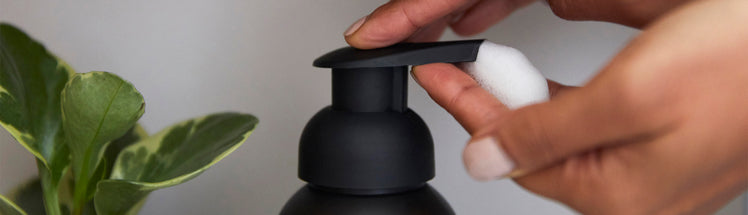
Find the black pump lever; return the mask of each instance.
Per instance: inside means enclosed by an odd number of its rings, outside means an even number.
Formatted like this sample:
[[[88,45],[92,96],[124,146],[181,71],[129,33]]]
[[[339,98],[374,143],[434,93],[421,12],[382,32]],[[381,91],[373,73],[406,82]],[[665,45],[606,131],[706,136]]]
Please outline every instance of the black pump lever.
[[[427,43],[402,43],[387,47],[368,50],[363,50],[350,47],[341,48],[324,55],[315,60],[313,65],[317,67],[328,68],[341,68],[345,69],[356,68],[387,67],[393,67],[415,65],[420,65],[439,62],[446,63],[469,62],[475,61],[480,45],[485,40],[465,40],[463,41],[433,42]]]
[[[338,49],[322,56],[315,60],[313,64],[318,67],[332,68],[333,76],[333,101],[332,108],[336,110],[356,112],[372,112],[391,111],[402,112],[407,109],[407,65],[419,65],[439,62],[450,63],[475,61],[480,46],[484,40],[466,40],[460,41],[421,43],[403,43],[378,49],[364,50],[348,47]]]

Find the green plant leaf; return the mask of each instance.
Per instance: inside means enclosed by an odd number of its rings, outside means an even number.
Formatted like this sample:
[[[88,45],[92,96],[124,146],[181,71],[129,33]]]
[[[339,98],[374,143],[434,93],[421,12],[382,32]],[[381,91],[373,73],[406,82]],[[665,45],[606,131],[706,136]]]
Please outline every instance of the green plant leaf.
[[[104,168],[108,171],[105,171],[105,178],[109,178],[110,175],[117,157],[122,150],[128,146],[132,145],[139,141],[148,137],[148,133],[140,124],[136,124],[134,127],[129,130],[126,134],[111,142],[107,148],[104,154],[104,160],[106,160],[107,165],[104,165]],[[100,168],[102,167],[100,164]]]
[[[17,186],[11,191],[7,197],[15,203],[29,215],[45,215],[44,192],[40,178],[33,178]],[[57,195],[58,194],[60,200],[59,205],[61,214],[69,214],[69,210],[68,208],[72,206],[72,189],[71,189],[73,181],[72,176],[68,170],[63,176],[60,185]]]
[[[126,148],[120,154],[115,163],[110,179],[101,181],[98,185],[94,200],[98,215],[123,214],[137,214],[137,206],[143,203],[148,194],[157,189],[173,186],[184,182],[195,177],[232,152],[244,142],[254,129],[258,121],[253,115],[234,113],[218,113],[195,119],[188,120],[169,127],[154,135]]]
[[[0,196],[0,214],[5,215],[26,215],[26,212],[21,209],[21,208],[5,197],[1,195]]]
[[[60,92],[75,72],[65,63],[46,50],[44,46],[34,40],[20,30],[8,24],[0,23],[0,124],[24,147],[35,156],[40,166],[41,179],[49,183],[44,184],[44,188],[51,191],[55,191],[64,171],[69,163],[69,152],[64,140],[60,107]],[[51,205],[56,205],[57,200],[52,196],[46,201]],[[57,214],[56,211],[48,211],[52,214]],[[52,210],[56,210],[55,206]]]
[[[87,186],[87,190],[86,199],[91,199],[95,192],[97,183],[101,180],[109,178],[112,169],[115,161],[119,153],[126,147],[133,144],[142,139],[146,138],[148,135],[146,131],[138,124],[137,124],[129,130],[126,134],[111,142],[109,144],[106,148],[104,155],[91,178]],[[93,213],[93,203],[89,205],[91,213]]]
[[[91,179],[88,184],[86,198],[89,199],[93,198],[94,193],[96,189],[97,183],[101,180],[109,178],[114,165],[114,163],[119,153],[126,147],[133,144],[142,139],[146,138],[148,135],[146,131],[138,124],[137,124],[128,130],[126,134],[109,143],[99,164],[91,177]],[[94,205],[90,205],[92,211]]]
[[[25,211],[28,215],[44,215],[45,213],[44,208],[43,191],[41,183],[39,178],[34,178],[18,186],[12,190],[8,196],[8,200],[9,199],[16,203],[18,207]]]
[[[83,206],[89,199],[88,185],[96,172],[96,169],[103,157],[108,143],[122,136],[134,126],[136,122],[144,112],[144,101],[142,95],[128,82],[113,74],[105,72],[91,72],[76,75],[68,82],[62,92],[61,105],[64,130],[67,144],[71,151],[73,172],[75,176],[74,207],[74,214],[80,214]]]
[[[58,194],[60,207],[63,213],[61,214],[70,214],[73,207],[73,195],[75,183],[73,174],[68,167],[68,171],[66,171],[62,177],[57,194]]]

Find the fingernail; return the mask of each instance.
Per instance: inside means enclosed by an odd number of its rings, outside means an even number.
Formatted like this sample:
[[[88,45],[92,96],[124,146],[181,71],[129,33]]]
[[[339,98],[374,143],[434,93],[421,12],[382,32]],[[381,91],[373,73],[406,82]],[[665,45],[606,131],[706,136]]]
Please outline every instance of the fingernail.
[[[420,83],[415,73],[416,73],[416,66],[413,66],[411,69],[410,73],[412,78],[413,78],[416,83],[420,85]]]
[[[463,161],[470,176],[479,181],[497,180],[504,177],[511,172],[515,166],[514,163],[503,150],[495,139],[491,137],[488,137],[469,143],[466,147],[463,153]]]
[[[368,16],[364,16],[354,23],[345,31],[344,36],[349,36],[356,32],[363,24],[366,20]]]

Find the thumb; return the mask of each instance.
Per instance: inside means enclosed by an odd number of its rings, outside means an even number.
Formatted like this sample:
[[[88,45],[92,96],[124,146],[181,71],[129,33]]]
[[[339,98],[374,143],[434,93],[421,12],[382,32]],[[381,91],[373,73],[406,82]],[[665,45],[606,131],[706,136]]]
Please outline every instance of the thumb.
[[[469,174],[474,178],[481,181],[511,177],[517,177],[548,166],[574,155],[616,143],[623,139],[631,139],[631,137],[645,137],[644,132],[648,132],[654,124],[649,120],[643,118],[641,113],[637,113],[635,108],[620,101],[620,96],[616,96],[614,91],[597,84],[601,87],[588,86],[569,90],[547,102],[528,106],[508,113],[498,121],[475,132],[471,140],[463,151],[463,160]]]

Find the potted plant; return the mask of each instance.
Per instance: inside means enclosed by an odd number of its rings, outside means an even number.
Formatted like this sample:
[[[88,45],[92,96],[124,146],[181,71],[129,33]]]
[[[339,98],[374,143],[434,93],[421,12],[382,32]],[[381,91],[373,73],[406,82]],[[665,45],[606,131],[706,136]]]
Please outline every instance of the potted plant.
[[[252,132],[258,121],[253,115],[229,112],[212,114],[187,120],[168,127],[153,135],[149,135],[136,123],[146,109],[143,97],[132,84],[111,73],[103,72],[75,73],[73,69],[19,29],[7,24],[0,23],[0,124],[24,147],[37,159],[38,178],[19,187],[6,197],[0,195],[0,214],[46,214],[50,215],[71,214],[75,215],[88,214],[136,214],[151,191],[180,184],[195,177],[239,147]]]

